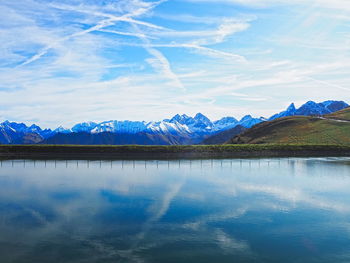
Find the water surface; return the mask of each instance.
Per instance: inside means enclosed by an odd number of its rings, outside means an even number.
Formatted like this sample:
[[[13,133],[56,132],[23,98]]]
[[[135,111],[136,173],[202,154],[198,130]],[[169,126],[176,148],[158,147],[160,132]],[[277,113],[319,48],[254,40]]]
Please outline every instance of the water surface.
[[[350,158],[286,158],[282,159],[268,159],[173,161],[2,161],[0,169],[0,262],[153,262],[288,262],[350,262]]]

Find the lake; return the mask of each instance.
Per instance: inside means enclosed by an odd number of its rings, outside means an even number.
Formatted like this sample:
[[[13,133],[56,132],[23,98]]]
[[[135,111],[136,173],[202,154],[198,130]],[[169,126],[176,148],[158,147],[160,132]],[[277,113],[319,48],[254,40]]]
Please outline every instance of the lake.
[[[265,159],[142,161],[30,161],[26,160],[2,161],[0,170],[0,263],[35,262],[149,262],[153,263],[182,262],[350,262],[350,158],[275,158]]]

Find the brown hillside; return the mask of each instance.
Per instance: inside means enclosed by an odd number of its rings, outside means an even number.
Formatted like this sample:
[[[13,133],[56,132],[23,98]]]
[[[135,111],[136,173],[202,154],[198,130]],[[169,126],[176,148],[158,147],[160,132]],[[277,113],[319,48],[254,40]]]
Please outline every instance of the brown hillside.
[[[345,120],[350,120],[350,107],[339,112],[324,116],[325,120],[317,117],[297,116],[286,117],[267,122],[261,123],[251,128],[227,142],[227,143],[238,144],[254,144],[273,143],[288,144],[292,143],[301,144],[335,144],[350,145],[350,122],[342,122]]]

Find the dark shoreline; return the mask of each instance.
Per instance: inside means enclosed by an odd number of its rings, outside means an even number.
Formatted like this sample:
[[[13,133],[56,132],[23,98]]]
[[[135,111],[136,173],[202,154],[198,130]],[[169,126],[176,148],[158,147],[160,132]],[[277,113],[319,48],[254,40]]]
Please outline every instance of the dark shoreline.
[[[283,145],[266,144],[262,145],[206,145],[184,146],[137,146],[133,145],[125,146],[104,146],[64,145],[0,145],[0,159],[4,160],[9,159],[55,159],[70,160],[74,159],[81,160],[126,160],[135,159],[142,160],[191,159],[231,158],[252,158],[275,157],[350,157],[350,146],[334,145]]]

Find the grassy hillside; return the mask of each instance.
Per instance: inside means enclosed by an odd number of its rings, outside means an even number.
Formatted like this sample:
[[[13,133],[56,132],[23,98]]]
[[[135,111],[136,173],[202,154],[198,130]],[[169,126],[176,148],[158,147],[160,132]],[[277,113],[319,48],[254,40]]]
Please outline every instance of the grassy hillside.
[[[288,144],[292,143],[301,144],[327,144],[350,145],[350,107],[341,111],[328,115],[323,116],[327,119],[321,119],[316,117],[296,116],[282,118],[272,121],[259,124],[230,140],[228,143],[239,144],[260,144],[267,143]],[[342,122],[336,120],[349,120],[349,122]]]
[[[350,107],[347,108],[328,115],[326,115],[327,118],[343,120],[347,120],[350,121]]]

